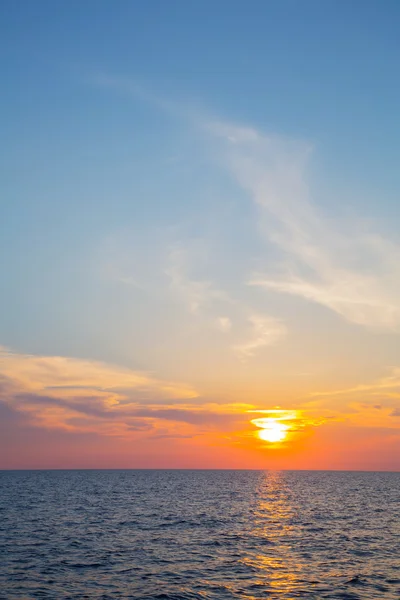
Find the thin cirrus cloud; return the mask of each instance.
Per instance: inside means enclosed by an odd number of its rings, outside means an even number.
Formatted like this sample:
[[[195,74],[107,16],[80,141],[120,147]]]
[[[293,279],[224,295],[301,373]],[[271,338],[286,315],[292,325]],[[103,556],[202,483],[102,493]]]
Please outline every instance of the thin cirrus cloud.
[[[164,271],[169,280],[169,284],[171,289],[184,304],[189,312],[196,315],[204,308],[216,301],[223,302],[230,302],[230,298],[224,291],[217,288],[213,285],[211,281],[193,279],[187,274],[190,267],[190,258],[188,250],[181,244],[176,244],[169,248],[168,257],[168,263]]]
[[[118,269],[120,281],[131,286],[133,290],[145,291],[181,307],[183,317],[178,327],[191,329],[202,334],[232,361],[240,361],[250,370],[252,361],[264,359],[278,344],[290,346],[291,339],[286,317],[291,321],[296,300],[320,306],[348,322],[375,332],[399,332],[400,325],[400,245],[378,233],[361,218],[345,219],[327,217],[315,203],[308,168],[312,157],[313,145],[307,142],[277,135],[268,135],[257,129],[210,118],[177,103],[166,102],[127,83],[108,78],[97,83],[131,95],[187,126],[187,133],[195,147],[206,154],[204,163],[211,166],[210,175],[219,170],[223,178],[228,175],[241,199],[245,197],[252,237],[258,243],[240,244],[240,264],[236,270],[231,268],[235,259],[229,255],[230,246],[224,242],[235,236],[229,229],[234,219],[219,219],[220,212],[216,209],[212,232],[202,230],[201,220],[197,223],[195,240],[182,224],[174,224],[172,236],[157,236],[156,248],[160,255],[142,277],[141,264],[132,269]],[[386,389],[384,419],[397,410],[395,390]],[[375,389],[370,396],[381,403],[383,389]],[[283,295],[292,297],[293,303],[277,304],[276,300]],[[125,261],[131,254],[128,243],[121,253]],[[229,278],[221,269],[229,263]],[[349,404],[357,395],[349,393]],[[191,156],[184,156],[181,161],[190,161]],[[213,234],[219,239],[214,245]],[[139,250],[135,256],[144,256]]]
[[[219,330],[226,333],[230,331],[232,327],[232,322],[230,318],[228,317],[218,317],[216,320],[217,328],[218,326]]]
[[[392,366],[389,370],[389,374],[370,383],[357,385],[352,387],[333,390],[312,392],[311,396],[348,396],[354,394],[363,394],[380,395],[384,393],[385,395],[395,397],[400,397],[400,368]]]
[[[194,320],[201,324],[203,329],[208,328],[224,333],[226,349],[233,357],[248,360],[265,348],[281,342],[288,332],[281,318],[271,314],[267,306],[264,310],[254,306],[251,298],[243,299],[249,293],[242,293],[247,286],[241,270],[237,270],[235,281],[228,291],[221,283],[221,279],[215,271],[215,264],[223,264],[216,259],[215,248],[206,233],[195,239],[187,235],[184,226],[174,223],[173,228],[166,226],[164,232],[157,231],[149,253],[149,235],[145,240],[147,260],[151,260],[151,268],[144,269],[141,261],[133,258],[145,255],[127,240],[118,257],[118,250],[112,249],[113,256],[106,260],[108,271],[112,278],[137,290],[170,299],[180,304]],[[137,100],[151,105],[156,109],[186,125],[198,147],[204,148],[204,133],[212,134],[208,139],[205,161],[210,167],[213,160],[213,145],[214,133],[207,120],[197,111],[186,106],[160,98],[131,81],[113,77],[103,74],[93,78],[91,83],[131,96]],[[224,253],[223,240],[227,225],[217,218],[212,222],[220,237],[217,251]],[[193,274],[200,263],[202,267],[202,277]],[[136,244],[139,236],[131,234]],[[191,159],[185,156],[182,161]],[[123,245],[120,240],[116,244]]]
[[[230,347],[234,354],[242,360],[247,360],[252,357],[263,347],[274,345],[287,335],[287,328],[281,320],[269,315],[253,313],[251,308],[235,298],[230,296],[226,291],[217,288],[209,281],[194,280],[189,277],[187,271],[187,255],[182,245],[172,248],[169,257],[169,266],[165,272],[169,277],[171,286],[184,302],[189,312],[195,316],[202,312],[211,311],[209,322],[215,322],[218,329],[224,333],[235,333],[235,320],[227,316],[213,317],[213,306],[234,308],[236,312],[245,322],[246,326],[241,328],[241,335],[242,339],[236,343],[232,343]]]
[[[213,273],[211,267],[215,257],[212,241],[206,238],[189,238],[177,227],[175,232],[165,231],[148,232],[146,247],[151,246],[151,252],[143,253],[141,237],[128,231],[120,232],[118,242],[115,236],[109,239],[106,250],[105,273],[108,279],[130,287],[134,293],[145,293],[155,298],[163,298],[164,306],[169,302],[179,306],[184,312],[181,327],[185,326],[186,318],[201,329],[223,334],[226,351],[234,357],[248,361],[265,347],[271,346],[281,342],[288,333],[286,326],[281,319],[253,307],[250,299],[243,300],[240,292],[247,287],[245,281],[237,280],[229,291],[223,288],[217,274]],[[145,269],[138,258],[146,253],[148,263]],[[154,238],[155,242],[150,244],[148,240]]]
[[[265,346],[273,345],[278,342],[281,338],[285,337],[287,333],[287,328],[282,322],[277,319],[260,315],[252,315],[247,318],[251,326],[251,334],[248,339],[234,346],[235,353],[242,359],[245,360],[251,357],[261,348]]]
[[[320,409],[325,406],[333,406],[350,420],[359,425],[376,427],[383,426],[399,435],[398,423],[393,421],[392,417],[400,416],[400,367],[391,367],[387,375],[368,383],[360,384],[352,387],[335,389],[326,391],[318,391],[310,393],[311,401],[303,403],[308,408],[312,407]]]
[[[251,198],[258,211],[258,222],[255,229],[260,230],[269,246],[259,269],[249,271],[247,281],[237,281],[238,286],[258,287],[281,294],[291,295],[327,308],[350,322],[375,331],[400,331],[400,245],[367,228],[362,219],[340,221],[326,218],[313,203],[307,171],[313,148],[311,144],[281,136],[266,135],[256,129],[209,118],[185,106],[165,101],[129,82],[110,77],[96,79],[96,84],[124,92],[187,124],[190,131],[200,133],[211,162],[230,174],[233,179]],[[208,280],[204,281],[194,280],[182,275],[182,270],[171,264],[166,271],[177,294],[185,298],[190,311],[195,314],[207,303],[226,294]],[[271,244],[275,249],[271,260]],[[254,339],[254,350],[258,345]],[[230,346],[235,350],[236,343]]]
[[[215,122],[209,125],[208,130],[213,137],[223,143],[224,165],[242,188],[249,193],[259,210],[263,233],[280,253],[280,267],[253,274],[248,284],[258,286],[277,292],[298,296],[326,307],[353,323],[377,330],[400,330],[400,246],[363,227],[361,222],[354,222],[347,230],[324,217],[313,204],[307,178],[307,166],[311,150],[308,144],[278,137],[267,136],[253,129]]]

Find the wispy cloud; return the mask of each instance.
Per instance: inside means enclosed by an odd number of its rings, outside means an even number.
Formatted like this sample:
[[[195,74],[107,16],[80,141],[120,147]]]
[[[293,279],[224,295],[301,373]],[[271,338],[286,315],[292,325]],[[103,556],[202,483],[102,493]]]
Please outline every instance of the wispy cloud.
[[[258,211],[257,231],[261,232],[267,246],[264,256],[255,257],[259,268],[254,269],[254,259],[245,281],[237,280],[237,286],[259,287],[280,294],[286,294],[316,303],[334,312],[350,322],[377,331],[400,331],[400,245],[373,230],[363,218],[328,218],[318,209],[313,197],[312,183],[308,168],[313,149],[311,143],[277,135],[268,135],[257,129],[210,118],[185,104],[167,101],[126,80],[101,75],[95,78],[97,84],[127,93],[186,123],[192,135],[197,131],[208,140],[208,157],[212,164],[228,171],[234,180],[251,198]],[[210,278],[191,277],[185,264],[184,247],[178,245],[169,251],[169,263],[163,272],[169,277],[171,290],[183,301],[192,315],[198,315],[206,306],[219,300],[233,298]],[[261,334],[246,342],[236,344],[239,354],[251,356],[255,351],[283,337],[281,333]],[[227,314],[232,326],[221,326],[218,313],[213,315],[213,321],[221,331],[234,333],[236,322]],[[243,309],[249,313],[256,312],[251,303]],[[255,329],[266,330],[265,326],[254,324]],[[275,318],[266,310],[266,318]]]
[[[260,315],[251,315],[248,319],[251,329],[250,336],[244,341],[234,346],[234,351],[243,361],[253,356],[256,352],[256,351],[265,346],[273,345],[286,336],[287,332],[286,326],[279,320],[274,318]]]
[[[241,360],[247,360],[251,358],[263,347],[274,345],[287,335],[287,328],[281,320],[268,315],[251,313],[251,308],[237,299],[230,296],[226,291],[219,289],[209,281],[191,279],[188,273],[189,262],[187,253],[181,244],[171,249],[169,256],[169,267],[165,270],[170,279],[170,285],[184,302],[190,313],[197,315],[201,312],[206,313],[210,323],[214,322],[218,330],[226,334],[238,334],[237,320],[232,317],[224,316],[214,317],[215,311],[224,308],[234,309],[236,316],[240,316],[240,320],[245,321],[247,325],[244,332],[240,329],[240,337],[244,337],[243,341],[235,343],[231,342],[230,347]]]
[[[190,265],[188,253],[183,244],[176,244],[169,249],[168,258],[168,264],[164,271],[169,279],[171,288],[178,296],[183,301],[189,312],[195,315],[199,313],[200,309],[206,307],[216,300],[229,302],[229,297],[225,292],[215,287],[211,281],[203,280],[197,280],[190,277],[188,270]]]
[[[135,390],[143,397],[156,392],[158,396],[163,398],[196,397],[196,393],[191,387],[166,381],[160,381],[145,373],[136,372],[132,370],[95,361],[58,356],[42,356],[16,353],[4,348],[0,348],[0,371],[1,375],[19,387],[41,391],[49,390],[62,396],[72,390],[92,391],[96,394],[102,392],[122,394],[129,391]]]
[[[321,391],[311,393],[312,396],[347,396],[355,394],[363,394],[368,393],[374,395],[377,393],[381,394],[382,392],[386,393],[391,390],[400,390],[400,367],[390,367],[390,374],[386,376],[367,384],[360,384],[352,387],[339,389],[335,390]]]
[[[214,137],[224,144],[220,153],[225,157],[225,165],[240,185],[248,192],[259,209],[262,229],[268,241],[281,251],[278,270],[277,264],[250,277],[250,285],[263,287],[269,290],[298,296],[325,306],[350,321],[373,329],[398,330],[400,326],[400,246],[365,228],[361,219],[345,225],[323,216],[312,203],[307,173],[307,166],[312,148],[307,144],[280,137],[267,136],[253,129],[215,122],[210,124],[208,129]]]
[[[95,361],[56,356],[41,356],[15,353],[3,348],[0,351],[0,401],[27,415],[33,423],[44,427],[57,428],[91,430],[95,418],[94,430],[112,434],[125,430],[142,416],[138,411],[150,404],[156,406],[160,403],[167,402],[173,405],[175,401],[189,403],[198,396],[195,390],[187,385],[157,379],[150,375]],[[83,415],[90,417],[84,425],[81,419],[79,428],[74,418]]]
[[[271,409],[266,410],[253,410],[248,412],[251,413],[261,415],[256,418],[251,419],[251,423],[257,427],[262,428],[267,427],[273,422],[284,423],[286,431],[289,433],[299,433],[306,429],[310,429],[321,426],[329,419],[332,421],[332,417],[326,416],[322,416],[318,418],[313,418],[308,415],[306,416],[301,410]]]
[[[133,292],[145,293],[154,298],[163,298],[164,303],[163,310],[171,303],[182,307],[189,318],[182,319],[181,327],[190,322],[196,327],[213,332],[223,333],[226,351],[236,357],[249,359],[264,348],[280,342],[287,333],[286,327],[281,319],[276,318],[264,311],[255,312],[250,301],[241,299],[241,292],[248,289],[244,280],[238,278],[228,291],[222,287],[215,264],[221,258],[215,255],[215,245],[206,237],[191,238],[183,228],[177,228],[173,231],[157,231],[153,236],[149,235],[146,240],[135,234],[121,233],[119,237],[111,236],[107,241],[105,253],[105,273],[112,283],[122,283],[132,288]],[[142,264],[141,259],[146,255],[146,265]]]
[[[230,331],[232,328],[232,322],[230,318],[228,317],[219,317],[216,319],[216,323],[219,330],[226,333]]]
[[[186,103],[171,102],[127,79],[112,77],[103,73],[91,78],[92,83],[128,94],[186,122],[193,130],[204,131],[212,142],[209,147],[211,156],[231,173],[240,186],[249,193],[260,211],[260,225],[267,239],[280,251],[279,262],[255,273],[249,278],[249,284],[277,292],[297,296],[324,306],[353,323],[376,330],[400,331],[400,245],[366,227],[364,219],[333,221],[318,211],[312,197],[311,183],[308,174],[308,165],[313,149],[312,144],[278,135],[267,135],[257,129],[210,118]],[[192,311],[196,311],[206,295],[211,291],[207,282],[194,281],[186,291]],[[182,285],[177,274],[172,272],[176,286]]]
[[[245,426],[247,421],[245,412],[250,406],[239,404],[218,404],[199,398],[193,388],[183,384],[159,380],[152,376],[99,362],[58,356],[41,356],[15,353],[3,348],[0,352],[0,403],[23,416],[30,424],[48,429],[58,429],[74,432],[91,432],[105,435],[129,437],[150,433],[155,436],[160,430],[166,435],[190,436],[214,430],[228,431]]]
[[[310,396],[319,400],[303,403],[308,407],[312,406],[321,408],[325,406],[334,406],[342,415],[346,415],[354,424],[365,426],[384,426],[390,428],[397,428],[397,424],[391,423],[390,417],[398,416],[400,396],[400,367],[392,367],[387,375],[368,383],[362,383],[355,386],[324,391],[312,392]]]

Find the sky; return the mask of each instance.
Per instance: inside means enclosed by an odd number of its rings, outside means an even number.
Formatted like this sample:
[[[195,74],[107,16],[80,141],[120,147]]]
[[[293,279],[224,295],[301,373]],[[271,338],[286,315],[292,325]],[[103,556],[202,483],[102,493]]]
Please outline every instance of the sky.
[[[0,57],[2,80],[0,107],[0,468],[208,468],[400,470],[400,139],[398,59],[400,48],[400,6],[397,0],[307,0],[131,1],[74,0],[64,3],[3,0],[0,9]]]

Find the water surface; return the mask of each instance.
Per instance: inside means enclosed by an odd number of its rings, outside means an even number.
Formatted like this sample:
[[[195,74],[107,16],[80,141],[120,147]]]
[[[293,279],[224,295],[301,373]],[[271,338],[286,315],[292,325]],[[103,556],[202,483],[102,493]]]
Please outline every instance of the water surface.
[[[181,600],[192,599],[317,599],[332,598],[372,600],[383,599],[400,600],[400,473],[221,471],[128,471],[0,471],[0,598],[6,600],[17,598],[73,598],[108,599],[119,598]]]

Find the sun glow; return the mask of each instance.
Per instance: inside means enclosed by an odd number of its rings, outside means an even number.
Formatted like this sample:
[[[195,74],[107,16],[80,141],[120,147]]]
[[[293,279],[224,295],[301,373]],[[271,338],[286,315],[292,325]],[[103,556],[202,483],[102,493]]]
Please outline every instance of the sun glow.
[[[274,444],[282,442],[286,440],[292,428],[293,422],[298,420],[299,416],[298,411],[277,409],[270,410],[250,411],[261,413],[267,416],[254,419],[250,422],[254,425],[259,428],[256,435],[262,440]]]
[[[265,419],[260,419],[257,421],[263,421],[263,425],[257,425],[262,427],[258,432],[258,437],[263,440],[271,443],[275,443],[283,441],[287,436],[287,434],[289,427],[283,423],[273,418],[269,418]]]

